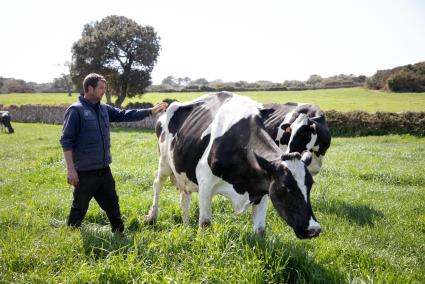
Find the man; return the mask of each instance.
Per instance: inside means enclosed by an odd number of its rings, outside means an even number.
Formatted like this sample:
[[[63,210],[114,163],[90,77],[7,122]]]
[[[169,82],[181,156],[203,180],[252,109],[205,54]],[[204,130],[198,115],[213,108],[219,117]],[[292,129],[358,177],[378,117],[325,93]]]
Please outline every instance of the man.
[[[63,149],[67,168],[67,182],[74,187],[73,201],[67,222],[68,226],[79,227],[87,212],[90,200],[94,197],[98,204],[106,213],[111,225],[113,232],[122,232],[124,227],[120,212],[119,201],[115,188],[115,182],[109,166],[111,162],[110,143],[110,122],[134,121],[141,120],[152,114],[156,114],[167,107],[167,103],[161,103],[149,109],[143,109],[123,110],[100,103],[106,89],[106,79],[101,75],[93,73],[86,76],[83,82],[84,93],[80,95],[77,102],[71,105],[65,112],[63,130],[60,142]]]

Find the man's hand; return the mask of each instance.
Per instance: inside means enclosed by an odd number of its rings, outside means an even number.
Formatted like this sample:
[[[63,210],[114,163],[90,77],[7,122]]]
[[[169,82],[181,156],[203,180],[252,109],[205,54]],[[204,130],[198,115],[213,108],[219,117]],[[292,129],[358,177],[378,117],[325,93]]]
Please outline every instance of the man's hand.
[[[155,114],[161,111],[166,109],[168,107],[168,103],[165,102],[161,102],[163,103],[158,104],[153,107],[152,106],[151,113],[154,114]]]
[[[78,175],[75,169],[68,169],[67,176],[67,180],[68,184],[73,185],[75,188],[78,185],[79,181]]]

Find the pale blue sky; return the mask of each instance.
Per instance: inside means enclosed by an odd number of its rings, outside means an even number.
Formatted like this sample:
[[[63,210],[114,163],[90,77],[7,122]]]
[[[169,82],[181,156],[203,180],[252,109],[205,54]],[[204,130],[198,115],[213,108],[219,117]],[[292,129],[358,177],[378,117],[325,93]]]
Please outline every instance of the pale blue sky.
[[[374,1],[370,0],[341,1],[229,0],[133,0],[72,1],[46,0],[2,0],[0,6],[0,76],[17,78],[40,83],[51,81],[65,70],[60,65],[71,58],[71,45],[80,38],[84,24],[99,20],[108,15],[121,15],[131,18],[140,24],[153,26],[161,38],[162,50],[152,74],[154,83],[160,83],[168,74],[176,77],[205,78],[210,81],[217,79],[228,81],[246,80],[250,82],[261,80],[280,82],[293,79],[306,80],[310,74],[318,74],[325,77],[338,74],[373,75],[376,70],[425,61],[425,1],[415,0]]]

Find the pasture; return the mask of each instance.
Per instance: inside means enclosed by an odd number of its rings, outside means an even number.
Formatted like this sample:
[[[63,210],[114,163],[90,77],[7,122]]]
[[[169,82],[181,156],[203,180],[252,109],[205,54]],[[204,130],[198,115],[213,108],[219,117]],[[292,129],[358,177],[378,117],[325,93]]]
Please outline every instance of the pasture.
[[[345,283],[425,283],[425,139],[409,136],[390,136],[350,138],[333,138],[322,172],[315,178],[311,199],[314,212],[323,229],[320,237],[310,240],[300,241],[269,204],[266,238],[262,239],[253,235],[251,210],[235,216],[227,199],[216,196],[213,200],[213,227],[201,232],[197,227],[197,199],[195,193],[191,209],[191,226],[182,225],[178,194],[168,181],[162,194],[159,218],[155,225],[145,225],[141,221],[151,205],[153,176],[157,163],[157,147],[153,131],[113,129],[111,134],[113,163],[111,167],[115,177],[126,228],[124,236],[114,236],[110,232],[106,216],[93,200],[82,229],[56,228],[50,225],[52,219],[65,220],[70,207],[72,190],[66,183],[64,158],[58,142],[62,126],[14,123],[15,135],[0,133],[0,282],[94,282],[127,283],[133,281],[155,283]]]
[[[328,110],[332,109],[340,111],[346,111],[361,110],[370,112],[383,111],[387,112],[420,111],[425,111],[425,93],[393,93],[374,91],[362,88],[343,88],[341,89],[309,90],[303,91],[269,91],[235,92],[250,97],[259,102],[266,103],[272,102],[281,103],[290,101],[297,102],[305,102],[318,104],[324,110]],[[58,94],[29,94],[0,94],[0,104],[7,105],[37,104],[48,105],[69,105],[77,99],[78,94],[74,94],[70,97],[66,94],[62,93]],[[198,97],[204,93],[197,92],[197,93],[146,93],[142,97],[128,98],[124,101],[124,106],[131,102],[150,102],[154,104],[159,102],[166,98],[174,98],[180,101],[188,101]],[[104,97],[103,102],[107,101]]]

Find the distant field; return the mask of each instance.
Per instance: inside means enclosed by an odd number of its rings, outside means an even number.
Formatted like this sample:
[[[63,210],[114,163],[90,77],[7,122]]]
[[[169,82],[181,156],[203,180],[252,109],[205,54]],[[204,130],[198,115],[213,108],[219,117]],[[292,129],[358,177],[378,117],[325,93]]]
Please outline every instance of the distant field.
[[[111,132],[113,162],[112,166],[116,181],[126,228],[123,238],[111,235],[106,216],[93,200],[82,229],[54,228],[49,223],[52,218],[65,220],[71,203],[72,190],[65,182],[65,166],[58,140],[62,126],[52,125],[16,123],[14,135],[0,133],[0,248],[0,282],[9,283],[262,283],[425,283],[425,164],[424,159],[425,139],[408,136],[390,136],[351,138],[334,138],[327,154],[322,172],[316,177],[311,194],[312,206],[323,230],[319,237],[311,240],[298,240],[290,228],[279,217],[270,202],[267,220],[267,234],[262,240],[252,234],[252,210],[236,216],[228,200],[217,196],[213,200],[213,228],[200,233],[197,227],[198,205],[196,193],[190,211],[191,223],[189,227],[182,224],[176,189],[168,181],[161,195],[159,220],[156,225],[144,225],[140,221],[148,211],[151,203],[153,178],[158,157],[154,131],[115,129]]]
[[[236,92],[240,94],[248,96],[262,103],[275,102],[279,103],[291,101],[300,102],[306,102],[318,104],[322,109],[327,110],[333,109],[340,111],[362,110],[370,112],[382,111],[389,112],[418,111],[425,111],[425,93],[392,93],[372,91],[362,88],[345,88],[341,89],[312,90],[300,91],[286,91]],[[76,100],[77,94],[70,97],[63,93],[55,94],[44,94],[37,93],[33,94],[4,94],[0,95],[0,104],[7,105],[37,104],[50,105],[68,105]],[[140,97],[128,99],[124,100],[124,106],[130,102],[147,102],[156,103],[161,101],[166,98],[174,98],[180,101],[186,101],[191,100],[203,94],[204,93],[148,93]]]

